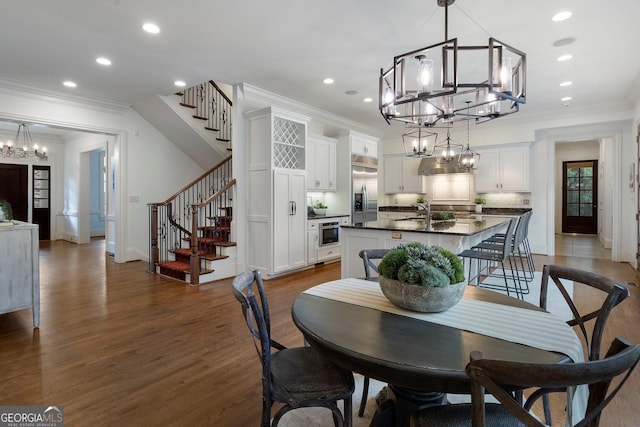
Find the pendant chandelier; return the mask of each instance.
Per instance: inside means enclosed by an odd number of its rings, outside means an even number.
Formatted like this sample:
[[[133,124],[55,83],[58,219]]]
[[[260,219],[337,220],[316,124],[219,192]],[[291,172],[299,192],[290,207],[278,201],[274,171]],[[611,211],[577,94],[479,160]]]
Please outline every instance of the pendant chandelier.
[[[459,162],[459,166],[465,169],[470,172],[473,170],[477,170],[479,161],[480,155],[479,153],[471,149],[469,144],[470,136],[470,130],[469,121],[467,121],[467,143],[466,147],[462,152],[460,156]]]
[[[456,142],[450,138],[450,131],[451,130],[447,129],[447,135],[446,140],[441,143],[436,145],[433,150],[436,157],[438,163],[444,164],[459,163],[461,154],[463,148],[462,144]]]
[[[459,46],[457,38],[448,38],[448,8],[456,0],[436,0],[439,7],[444,7],[445,15],[444,41],[395,56],[391,68],[380,70],[379,87],[379,110],[389,125],[394,120],[403,122],[409,127],[423,126],[428,127],[449,126],[454,122],[462,120],[473,120],[480,123],[518,112],[520,104],[525,104],[526,84],[526,54],[492,37],[488,38],[488,45]],[[478,60],[485,63],[486,67],[478,66]]]
[[[422,127],[418,127],[402,135],[404,149],[406,157],[428,157],[433,156],[433,151],[436,144],[438,134]]]
[[[42,160],[48,160],[46,147],[40,147],[36,144],[33,143],[28,123],[20,123],[16,134],[15,141],[8,140],[6,143],[0,142],[0,158],[17,159],[28,159],[32,158]]]

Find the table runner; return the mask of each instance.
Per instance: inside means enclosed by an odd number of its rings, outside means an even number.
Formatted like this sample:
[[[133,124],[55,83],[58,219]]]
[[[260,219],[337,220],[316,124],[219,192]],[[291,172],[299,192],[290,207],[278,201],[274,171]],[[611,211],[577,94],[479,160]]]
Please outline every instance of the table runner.
[[[562,319],[548,312],[526,309],[464,298],[449,310],[438,313],[422,313],[406,310],[394,305],[385,297],[377,283],[361,279],[347,278],[324,283],[308,289],[303,293],[361,306],[451,327],[545,350],[565,354],[575,362],[584,362],[584,355],[582,345],[577,335]],[[580,386],[568,411],[579,419],[585,414],[588,389]],[[569,414],[567,422],[572,418]]]

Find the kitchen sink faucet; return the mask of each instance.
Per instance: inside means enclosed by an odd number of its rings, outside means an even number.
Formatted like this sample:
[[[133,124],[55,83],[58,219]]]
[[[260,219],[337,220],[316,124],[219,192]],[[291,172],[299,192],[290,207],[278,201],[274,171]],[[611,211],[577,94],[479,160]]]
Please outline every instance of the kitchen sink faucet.
[[[418,209],[418,215],[420,215],[420,211],[421,209],[425,212],[424,215],[428,218],[426,219],[430,219],[430,213],[431,207],[428,201],[424,200],[426,201],[422,203],[416,203],[412,206],[416,206]]]

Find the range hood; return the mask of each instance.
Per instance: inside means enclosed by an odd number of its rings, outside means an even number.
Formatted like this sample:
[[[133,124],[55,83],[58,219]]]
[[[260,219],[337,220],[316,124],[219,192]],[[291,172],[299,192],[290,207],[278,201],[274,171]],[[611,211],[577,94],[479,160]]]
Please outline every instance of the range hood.
[[[449,164],[438,163],[436,157],[428,157],[422,159],[419,165],[418,174],[421,175],[447,174],[458,173],[470,173],[467,169],[460,167],[457,162]]]

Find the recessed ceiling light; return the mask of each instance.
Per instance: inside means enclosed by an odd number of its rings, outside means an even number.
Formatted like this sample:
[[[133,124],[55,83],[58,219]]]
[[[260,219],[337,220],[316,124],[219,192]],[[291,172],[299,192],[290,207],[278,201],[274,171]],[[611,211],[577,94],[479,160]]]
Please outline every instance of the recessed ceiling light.
[[[571,86],[573,83],[570,81],[566,81],[559,84],[561,85],[559,86],[564,87]]]
[[[571,17],[572,16],[572,12],[568,11],[562,11],[553,16],[552,19],[553,21],[557,22],[565,20]]]
[[[181,87],[187,86],[185,85],[187,84],[183,81],[178,80],[174,82],[174,85]]]
[[[156,24],[150,23],[149,22],[144,24],[142,28],[147,32],[152,34],[156,34],[160,32],[160,29]]]
[[[65,81],[64,80],[63,85],[67,87],[73,88],[77,87],[77,84],[75,82],[71,81]]]
[[[370,97],[367,97],[363,99],[363,102],[368,103],[372,102],[374,100]]]
[[[557,61],[562,62],[567,61],[571,59],[572,59],[572,55],[568,54],[564,54],[566,55],[562,55],[557,58]]]
[[[111,61],[108,58],[104,57],[98,57],[96,60],[97,63],[101,65],[105,65],[106,66],[111,65]]]
[[[324,84],[329,85],[334,83],[334,79],[330,78],[325,78],[323,81]]]
[[[567,97],[565,97],[561,98],[561,101],[564,102],[571,101],[573,98],[569,96]]]

